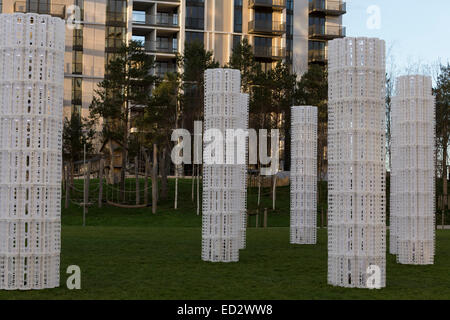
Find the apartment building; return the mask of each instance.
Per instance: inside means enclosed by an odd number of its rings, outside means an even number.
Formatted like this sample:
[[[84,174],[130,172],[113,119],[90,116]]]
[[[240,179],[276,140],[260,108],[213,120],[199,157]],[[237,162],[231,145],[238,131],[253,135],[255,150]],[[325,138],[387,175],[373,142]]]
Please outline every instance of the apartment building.
[[[66,26],[66,44],[64,74],[64,116],[69,117],[74,112],[78,112],[84,116],[88,115],[88,110],[98,83],[104,79],[105,63],[127,39],[128,22],[127,1],[115,0],[26,0],[19,1],[13,0],[0,0],[3,13],[26,12],[34,12],[42,14],[49,14],[72,22],[73,28]]]
[[[315,53],[326,49],[326,40],[345,35],[341,24],[346,5],[339,1],[325,0],[153,0],[0,0],[0,12],[6,13],[21,12],[32,12],[55,15],[72,22],[76,28],[66,28],[64,115],[69,118],[73,111],[86,116],[97,85],[104,77],[105,65],[115,55],[122,44],[132,39],[141,40],[147,52],[155,57],[156,65],[155,74],[162,77],[167,72],[176,71],[176,54],[184,51],[185,42],[201,41],[207,50],[213,51],[216,59],[222,66],[228,62],[233,49],[243,38],[247,38],[253,47],[255,57],[266,70],[274,66],[277,61],[283,60],[291,65],[293,71],[300,75],[308,69],[308,46],[310,63],[317,61]],[[337,11],[335,2],[339,2]]]
[[[309,63],[326,64],[328,59],[328,41],[338,38],[346,37],[346,30],[342,23],[343,16],[346,12],[346,3],[340,0],[309,0],[309,38],[308,59]]]
[[[157,1],[142,0],[133,0],[132,38],[143,41],[150,54],[154,54],[157,62],[157,74],[162,75],[167,71],[175,70],[175,54],[183,52],[185,43],[196,41],[202,42],[207,50],[214,52],[215,59],[222,65],[228,63],[232,50],[243,38],[247,38],[254,49],[254,54],[265,70],[271,68],[275,62],[282,59],[292,64],[294,70],[302,72],[307,68],[308,32],[308,5],[307,0],[164,0]]]

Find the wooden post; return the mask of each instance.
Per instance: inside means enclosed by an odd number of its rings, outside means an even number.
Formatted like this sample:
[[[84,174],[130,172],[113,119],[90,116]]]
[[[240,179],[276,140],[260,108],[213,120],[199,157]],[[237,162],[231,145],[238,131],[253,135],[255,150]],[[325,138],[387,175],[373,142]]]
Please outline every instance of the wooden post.
[[[136,205],[139,205],[140,203],[140,193],[139,176],[139,169],[138,160],[139,162],[137,155],[135,158],[135,181],[136,185],[135,189],[136,193]]]
[[[174,209],[177,210],[178,204],[178,172],[178,165],[175,165],[175,190]]]
[[[114,185],[115,183],[115,177],[114,166],[115,164],[114,159],[114,155],[112,142],[111,138],[109,142],[110,152],[110,173],[109,171],[110,177],[110,181],[111,185]]]
[[[277,209],[276,208],[276,189],[277,181],[277,177],[275,174],[273,181],[273,189],[272,193],[273,199],[273,210]]]
[[[83,226],[87,225],[86,224],[86,220],[87,206],[89,202],[89,189],[90,181],[91,167],[92,163],[90,162],[88,162],[87,169],[85,172],[84,183],[84,190],[83,209]]]
[[[200,199],[199,190],[200,174],[200,165],[198,165],[197,170],[197,215],[201,214],[200,213]]]
[[[152,188],[152,213],[156,215],[157,207],[158,187],[158,180],[157,182],[158,174],[158,170],[157,161],[158,163],[157,156],[157,146],[155,143],[153,146],[153,167]]]
[[[145,173],[144,190],[144,202],[147,207],[148,203],[148,189],[149,185],[148,181],[150,169],[150,162],[147,156],[145,156]]]
[[[259,209],[257,209],[256,214],[255,224],[255,228],[258,228],[259,222],[258,224],[259,220]]]
[[[102,208],[102,204],[103,188],[103,183],[104,159],[100,159],[99,176],[99,189],[98,206],[100,208]]]
[[[195,171],[195,164],[192,164],[192,171],[191,175],[192,179],[191,180],[192,202],[194,202],[194,188],[196,176]]]
[[[262,178],[260,173],[259,172],[258,183],[258,193],[257,204],[258,208],[260,206],[261,194],[261,180]]]
[[[267,222],[268,217],[267,208],[265,208],[264,211],[264,228],[267,228],[267,224],[268,220]]]

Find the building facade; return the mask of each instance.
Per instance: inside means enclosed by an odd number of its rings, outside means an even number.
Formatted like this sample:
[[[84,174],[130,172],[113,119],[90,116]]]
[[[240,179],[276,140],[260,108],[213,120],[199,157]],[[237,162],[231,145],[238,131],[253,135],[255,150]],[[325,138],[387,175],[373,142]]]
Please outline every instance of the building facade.
[[[345,4],[339,1],[329,0],[79,0],[0,0],[0,12],[6,13],[21,12],[34,12],[53,15],[66,19],[73,28],[66,30],[64,114],[67,118],[74,112],[79,112],[82,116],[86,116],[97,85],[104,77],[106,64],[115,55],[122,44],[133,39],[142,41],[148,54],[153,55],[156,63],[155,74],[162,78],[166,72],[176,71],[176,55],[184,52],[184,44],[196,41],[202,42],[207,50],[213,51],[216,60],[222,65],[228,64],[233,48],[245,37],[253,47],[255,57],[265,70],[271,69],[277,61],[282,60],[290,64],[293,71],[300,75],[307,71],[309,49],[309,62],[317,62],[316,55],[323,51],[326,59],[326,40],[345,35],[345,30],[341,25]]]
[[[309,25],[308,32],[309,36],[308,53],[308,62],[311,63],[326,64],[328,60],[328,41],[338,38],[346,37],[346,29],[342,24],[343,16],[346,12],[346,3],[341,0],[309,0]]]

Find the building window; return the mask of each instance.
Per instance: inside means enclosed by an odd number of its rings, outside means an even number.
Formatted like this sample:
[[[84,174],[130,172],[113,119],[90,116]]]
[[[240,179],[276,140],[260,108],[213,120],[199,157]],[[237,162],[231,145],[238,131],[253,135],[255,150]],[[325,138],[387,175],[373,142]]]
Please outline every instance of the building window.
[[[110,51],[110,52],[115,50],[116,51],[122,47],[125,43],[126,37],[126,28],[122,27],[107,26],[106,29],[106,48],[109,49],[113,49],[108,51]]]
[[[261,70],[264,72],[268,72],[268,71],[272,70],[272,63],[270,62],[259,62],[260,66],[261,66]]]
[[[287,0],[286,3],[286,9],[289,11],[293,11],[294,7],[293,0]],[[311,1],[312,0],[308,1],[311,2]]]
[[[239,33],[243,32],[242,31],[242,19],[243,21],[242,12],[243,11],[242,2],[244,0],[235,0],[234,5],[234,32]]]
[[[233,49],[239,46],[241,42],[241,36],[235,35],[233,37]]]
[[[51,5],[50,4],[50,0],[27,0],[26,3],[26,11],[28,12],[32,12],[42,14],[49,14],[50,12]]]
[[[255,14],[255,20],[260,21],[272,22],[272,12],[268,12],[256,11]]]
[[[186,29],[198,29],[203,30],[204,28],[204,0],[187,0],[186,3]]]
[[[78,48],[73,50],[82,50],[83,46],[83,29],[74,29],[73,32],[73,48]]]
[[[254,46],[257,47],[271,47],[272,45],[272,38],[264,37],[254,37]]]
[[[106,11],[106,19],[107,23],[126,23],[127,4],[127,0],[107,0]]]
[[[194,42],[199,42],[203,44],[204,44],[204,34],[201,32],[187,32],[185,33],[186,37],[186,43],[188,44]]]
[[[82,105],[82,78],[72,78],[72,105]]]
[[[72,51],[72,73],[75,74],[82,74],[83,68],[82,62],[83,58],[83,52],[81,51]]]
[[[293,14],[291,13],[287,13],[286,16],[286,31],[287,35],[293,35]]]

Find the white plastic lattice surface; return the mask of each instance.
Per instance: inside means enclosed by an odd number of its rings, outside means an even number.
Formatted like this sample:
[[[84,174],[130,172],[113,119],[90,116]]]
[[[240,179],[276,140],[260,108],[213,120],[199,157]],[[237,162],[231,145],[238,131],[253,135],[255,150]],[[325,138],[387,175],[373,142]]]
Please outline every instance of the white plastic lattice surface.
[[[15,13],[17,14],[0,14],[0,217],[0,289],[17,290],[53,288],[59,286],[60,222],[60,204],[61,192],[60,188],[62,161],[61,157],[62,143],[63,70],[65,43],[65,25],[63,20],[45,15]]]
[[[346,38],[329,41],[329,101],[328,152],[329,172],[328,190],[329,194],[328,245],[328,282],[334,286],[364,288],[385,286],[386,270],[385,182],[385,44],[383,40],[371,38]],[[373,268],[378,270],[375,278],[371,277]],[[369,282],[378,278],[376,283]]]
[[[411,76],[404,76],[397,78],[397,96],[393,97],[392,116],[392,154],[390,223],[390,252],[397,255],[397,261],[402,264],[433,264],[435,248],[435,208],[434,204],[435,186],[435,163],[434,159],[435,131],[435,102],[432,93],[432,82],[431,77],[416,75]]]
[[[246,138],[243,152],[245,161],[238,162],[239,153],[236,148],[229,153],[225,145],[230,130],[242,129],[244,133],[248,126],[248,95],[240,93],[240,70],[224,69],[210,69],[205,72],[205,95],[204,128],[205,132],[212,129],[219,130],[224,138],[224,163],[211,163],[209,154],[204,153],[203,178],[202,259],[206,261],[217,262],[237,262],[239,258],[239,250],[245,247],[246,229],[246,156],[248,147]],[[226,161],[232,153],[235,161]]]
[[[292,121],[291,132],[291,155],[290,188],[291,200],[290,207],[291,211],[290,216],[290,240],[291,244],[316,244],[317,224],[317,122],[317,107],[309,106],[293,106],[291,114]]]

